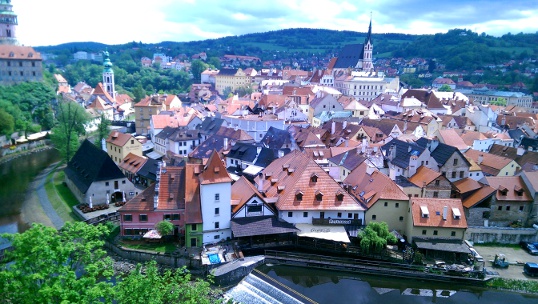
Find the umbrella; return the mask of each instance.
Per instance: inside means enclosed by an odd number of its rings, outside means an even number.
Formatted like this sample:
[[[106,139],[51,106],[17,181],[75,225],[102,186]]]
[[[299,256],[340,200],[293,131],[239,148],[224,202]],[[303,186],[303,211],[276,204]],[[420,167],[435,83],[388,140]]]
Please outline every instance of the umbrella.
[[[107,192],[107,199],[106,204],[109,205],[109,195]]]
[[[92,198],[90,195],[89,204],[89,208],[93,208]]]

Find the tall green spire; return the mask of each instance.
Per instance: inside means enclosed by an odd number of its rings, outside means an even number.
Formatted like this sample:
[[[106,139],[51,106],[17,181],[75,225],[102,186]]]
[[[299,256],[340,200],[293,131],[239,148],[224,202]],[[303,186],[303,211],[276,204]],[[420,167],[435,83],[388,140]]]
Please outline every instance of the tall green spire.
[[[104,61],[103,65],[104,69],[103,72],[106,73],[113,73],[112,66],[112,64],[109,57],[109,53],[106,49],[103,53],[104,59]]]

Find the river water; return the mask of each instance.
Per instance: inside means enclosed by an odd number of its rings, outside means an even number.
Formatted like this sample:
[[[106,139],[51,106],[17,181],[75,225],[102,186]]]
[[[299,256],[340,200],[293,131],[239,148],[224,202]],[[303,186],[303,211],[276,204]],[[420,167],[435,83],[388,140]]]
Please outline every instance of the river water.
[[[59,154],[54,148],[42,151],[24,155],[0,165],[0,233],[6,232],[11,233],[22,232],[26,230],[30,227],[31,223],[24,222],[21,215],[21,210],[30,184],[39,173],[51,164],[60,160]]]
[[[489,304],[496,303],[523,304],[538,303],[538,295],[530,295],[501,291],[488,290],[482,287],[462,286],[451,283],[426,282],[418,280],[365,275],[335,271],[280,265],[262,265],[225,294],[230,298],[243,303],[330,303],[395,303],[399,304],[414,303],[447,303],[468,304],[481,303]]]

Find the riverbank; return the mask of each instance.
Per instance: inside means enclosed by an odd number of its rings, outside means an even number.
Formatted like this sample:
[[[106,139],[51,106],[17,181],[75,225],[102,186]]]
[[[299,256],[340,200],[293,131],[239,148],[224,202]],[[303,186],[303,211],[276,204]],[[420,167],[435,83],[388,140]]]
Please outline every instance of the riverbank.
[[[42,145],[32,149],[26,150],[9,154],[5,155],[0,158],[0,165],[18,158],[27,155],[34,153],[38,153],[47,150],[53,149],[55,148],[51,145]]]

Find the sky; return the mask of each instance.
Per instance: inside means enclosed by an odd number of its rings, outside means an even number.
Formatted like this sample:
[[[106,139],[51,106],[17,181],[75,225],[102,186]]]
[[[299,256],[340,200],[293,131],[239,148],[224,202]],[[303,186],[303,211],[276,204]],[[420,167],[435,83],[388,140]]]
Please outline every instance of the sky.
[[[35,46],[55,45],[68,42],[94,41],[109,44],[122,44],[133,41],[147,43],[156,43],[164,41],[193,41],[292,28],[314,28],[366,32],[372,16],[372,33],[391,33],[424,34],[446,33],[450,29],[458,28],[500,37],[509,32],[513,34],[538,32],[538,0],[363,0],[359,1],[347,0],[166,0],[141,1],[137,0],[12,0],[13,9],[18,16],[17,36],[21,44]]]

